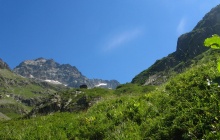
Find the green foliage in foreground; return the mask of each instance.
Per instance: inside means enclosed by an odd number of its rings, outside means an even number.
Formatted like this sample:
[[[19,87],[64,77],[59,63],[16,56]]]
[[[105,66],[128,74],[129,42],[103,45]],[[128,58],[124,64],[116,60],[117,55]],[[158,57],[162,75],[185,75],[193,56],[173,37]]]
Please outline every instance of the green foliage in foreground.
[[[79,113],[57,113],[50,115],[38,117],[30,119],[5,121],[0,124],[0,139],[63,139],[61,140],[70,139],[81,140],[86,139],[95,140],[130,139],[144,139],[148,140],[155,139],[167,140],[174,139],[220,139],[220,111],[219,113],[220,90],[217,83],[210,86],[207,85],[206,77],[208,77],[214,81],[220,77],[220,75],[215,67],[215,61],[210,61],[206,64],[198,65],[191,68],[187,71],[175,77],[164,85],[150,92],[141,93],[144,88],[139,86],[126,84],[119,87],[109,97],[107,94],[103,96],[103,100],[101,100],[86,111]],[[105,90],[95,89],[90,92],[95,95]],[[119,94],[120,92],[124,92],[124,94]]]
[[[144,87],[132,84],[121,85],[114,91],[98,89],[87,90],[83,91],[93,96],[100,96],[103,98],[86,111],[78,113],[57,113],[45,116],[41,116],[29,119],[4,121],[0,123],[0,139],[16,139],[20,140],[27,139],[55,139],[96,140],[100,140],[104,139],[109,140],[115,139],[122,140],[139,140],[143,139],[148,140],[179,140],[183,139],[187,140],[196,139],[220,139],[220,91],[219,84],[220,74],[216,68],[216,63],[219,59],[219,52],[208,51],[209,56],[205,56],[197,64],[193,64],[187,71],[174,77],[162,86],[156,88],[148,86],[149,87]],[[70,91],[63,94],[68,97]],[[207,83],[213,81],[210,85]]]

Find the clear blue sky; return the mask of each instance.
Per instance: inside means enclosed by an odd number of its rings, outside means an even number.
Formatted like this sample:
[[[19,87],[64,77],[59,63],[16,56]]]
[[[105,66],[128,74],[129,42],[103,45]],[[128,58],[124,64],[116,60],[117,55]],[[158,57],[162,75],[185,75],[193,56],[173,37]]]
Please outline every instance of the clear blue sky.
[[[43,57],[48,59],[52,58],[59,63],[64,64],[68,63],[77,67],[81,73],[89,78],[99,78],[108,80],[115,79],[121,83],[130,82],[134,76],[146,69],[158,59],[162,58],[175,51],[178,37],[182,34],[191,31],[201,18],[214,7],[220,3],[219,0],[0,0],[0,57],[13,68],[23,61],[35,59],[39,57]]]

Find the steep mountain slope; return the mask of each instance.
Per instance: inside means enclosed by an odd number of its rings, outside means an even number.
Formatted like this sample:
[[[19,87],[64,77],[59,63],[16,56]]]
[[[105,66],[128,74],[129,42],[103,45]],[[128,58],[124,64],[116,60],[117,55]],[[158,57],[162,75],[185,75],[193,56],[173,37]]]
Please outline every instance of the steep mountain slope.
[[[116,88],[119,84],[116,80],[112,80],[108,81],[109,80],[93,79],[89,79],[82,75],[80,71],[74,66],[72,66],[68,64],[60,64],[51,59],[37,58],[39,59],[32,60],[28,60],[23,62],[13,70],[16,73],[28,78],[33,78],[59,84],[62,84],[70,87],[74,87],[78,88],[81,85],[86,84],[89,88],[95,87],[99,87],[112,88],[112,89]]]
[[[28,113],[33,106],[44,98],[51,94],[55,93],[63,89],[66,89],[66,87],[59,85],[53,85],[46,82],[37,81],[30,79],[25,78],[18,75],[17,75],[10,70],[8,66],[4,61],[0,60],[0,111],[2,115],[0,115],[0,118],[16,117]],[[3,117],[7,115],[9,117]]]
[[[203,44],[204,40],[214,34],[220,34],[220,5],[218,5],[209,12],[204,17],[195,27],[191,32],[182,35],[178,38],[177,47],[176,51],[168,55],[168,56],[156,61],[153,65],[146,70],[143,71],[135,77],[133,78],[132,83],[144,84],[148,85],[151,84],[155,84],[157,85],[163,83],[171,76],[175,73],[179,73],[189,66],[192,62],[191,60],[200,54],[207,50],[207,49]]]

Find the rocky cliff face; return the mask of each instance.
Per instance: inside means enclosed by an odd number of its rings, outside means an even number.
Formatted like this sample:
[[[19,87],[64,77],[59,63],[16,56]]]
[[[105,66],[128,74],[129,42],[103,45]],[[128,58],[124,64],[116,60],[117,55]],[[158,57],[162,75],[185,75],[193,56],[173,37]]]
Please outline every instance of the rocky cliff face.
[[[74,87],[78,88],[80,85],[85,84],[89,87],[91,88],[95,87],[116,88],[119,84],[120,83],[115,80],[111,80],[111,81],[106,80],[94,79],[89,79],[83,75],[81,73],[77,68],[68,64],[60,64],[51,59],[37,58],[39,59],[32,60],[28,60],[23,62],[13,70],[16,73],[28,78],[33,78],[46,81],[51,83],[58,84],[62,84],[70,87]]]
[[[156,61],[151,67],[137,75],[137,76],[133,78],[132,83],[145,84],[147,85],[152,84],[160,84],[166,81],[170,74],[172,70],[173,71],[178,73],[182,71],[185,67],[189,66],[189,61],[197,56],[207,50],[207,49],[203,44],[204,40],[208,37],[212,36],[214,34],[220,34],[220,5],[218,5],[209,12],[204,17],[195,27],[191,32],[182,35],[178,38],[176,51],[168,55],[168,56]]]

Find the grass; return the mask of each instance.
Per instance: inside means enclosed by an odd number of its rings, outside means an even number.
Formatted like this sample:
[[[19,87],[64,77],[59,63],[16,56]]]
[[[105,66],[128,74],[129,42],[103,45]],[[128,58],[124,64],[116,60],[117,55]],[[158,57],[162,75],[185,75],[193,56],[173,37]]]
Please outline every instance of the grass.
[[[166,84],[152,91],[134,94],[136,92],[130,92],[131,88],[126,89],[127,92],[121,89],[128,87],[134,86],[133,91],[142,91],[143,87],[138,90],[136,85],[124,85],[114,91],[110,91],[112,94],[107,95],[105,90],[99,89],[88,90],[90,95],[96,96],[104,95],[105,100],[101,100],[90,108],[85,112],[73,113],[56,113],[52,115],[42,116],[30,119],[17,120],[7,121],[0,124],[1,131],[0,136],[1,139],[27,139],[81,139],[129,139],[214,139],[219,138],[220,134],[219,132],[220,126],[218,122],[220,118],[218,102],[220,98],[218,94],[220,89],[214,86],[212,87],[207,87],[205,82],[199,82],[200,86],[194,86],[194,83],[188,84],[188,80],[196,74],[199,78],[201,76],[198,72],[205,67],[198,67],[191,70],[176,77]],[[181,93],[174,88],[168,88],[173,82],[178,80],[183,82],[176,86],[182,90]],[[117,90],[121,90],[125,93],[119,95]],[[202,89],[200,87],[201,85],[208,88]],[[23,129],[18,129],[21,125]],[[98,94],[99,91],[102,94]]]
[[[215,53],[209,56],[203,57],[196,64],[192,63],[191,67],[187,68],[185,72],[174,76],[168,80],[168,82],[158,87],[148,86],[141,86],[134,84],[125,84],[120,86],[115,90],[101,89],[97,88],[93,89],[73,89],[60,93],[66,99],[74,97],[77,90],[83,92],[78,97],[86,95],[91,98],[98,97],[102,98],[95,104],[86,110],[76,113],[62,112],[57,112],[49,115],[28,119],[16,119],[8,121],[4,121],[0,123],[0,139],[51,139],[99,140],[107,140],[118,139],[122,140],[133,139],[157,140],[186,139],[220,139],[220,88],[218,87],[218,83],[212,83],[212,85],[208,86],[207,81],[207,77],[215,81],[219,81],[220,75],[217,71],[216,66],[216,61],[219,57]]]
[[[50,94],[52,94],[60,90],[65,89],[62,87],[58,87],[48,84],[43,84],[39,82],[36,82],[32,80],[26,78],[20,77],[22,76],[17,75],[6,69],[0,69],[0,93],[1,97],[0,102],[0,112],[4,114],[10,118],[16,118],[20,117],[26,113],[24,112],[29,112],[33,107],[28,106],[20,101],[24,100],[47,97]]]

